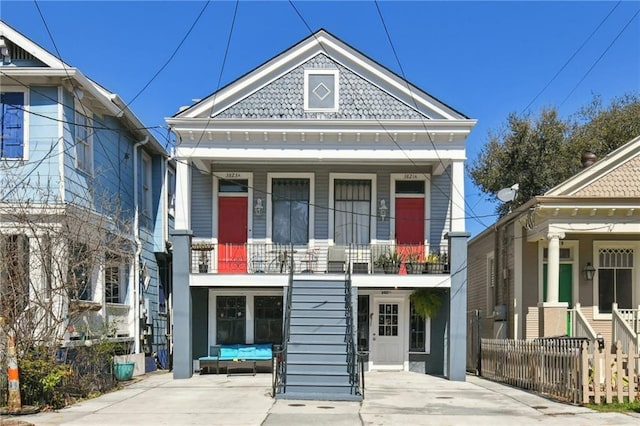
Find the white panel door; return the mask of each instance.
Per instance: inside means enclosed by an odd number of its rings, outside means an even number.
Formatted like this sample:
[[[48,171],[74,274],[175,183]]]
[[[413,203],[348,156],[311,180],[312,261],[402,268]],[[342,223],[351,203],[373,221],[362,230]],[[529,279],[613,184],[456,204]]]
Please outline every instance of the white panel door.
[[[372,349],[371,353],[372,365],[372,369],[392,369],[402,370],[405,353],[404,337],[405,333],[404,312],[405,304],[403,298],[376,298],[374,302],[373,320],[371,326]]]

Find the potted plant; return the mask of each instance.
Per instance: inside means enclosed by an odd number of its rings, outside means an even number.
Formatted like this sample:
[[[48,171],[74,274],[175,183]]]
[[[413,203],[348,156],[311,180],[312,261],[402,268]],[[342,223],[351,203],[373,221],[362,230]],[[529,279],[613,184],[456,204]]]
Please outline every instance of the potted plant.
[[[405,267],[408,274],[418,274],[423,273],[424,265],[420,258],[421,256],[415,253],[409,253],[405,261]]]
[[[373,262],[375,266],[383,269],[384,273],[389,274],[396,274],[399,272],[400,266],[402,262],[402,257],[396,250],[383,253]]]
[[[132,379],[135,367],[135,363],[132,356],[133,354],[133,345],[125,343],[123,348],[115,348],[115,354],[113,358],[113,370],[115,378],[119,381],[126,381]]]
[[[443,266],[441,262],[440,255],[435,252],[429,252],[425,260],[426,262],[426,268],[428,273],[441,273],[443,270]]]
[[[440,308],[444,299],[443,290],[436,288],[418,288],[410,296],[410,300],[416,313],[423,318],[431,318],[435,316]]]

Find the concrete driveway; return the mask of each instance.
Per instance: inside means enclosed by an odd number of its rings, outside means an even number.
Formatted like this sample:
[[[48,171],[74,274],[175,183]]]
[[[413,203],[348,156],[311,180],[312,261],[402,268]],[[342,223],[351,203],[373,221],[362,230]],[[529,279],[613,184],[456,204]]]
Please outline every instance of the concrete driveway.
[[[123,389],[82,402],[56,412],[2,419],[1,425],[10,420],[28,422],[38,426],[55,425],[244,425],[332,425],[403,425],[543,425],[640,425],[640,414],[599,413],[582,407],[558,403],[521,390],[493,383],[474,376],[467,376],[467,382],[451,382],[445,379],[409,372],[366,372],[366,392],[364,402],[304,401],[271,399],[271,377],[268,373],[252,376],[198,375],[186,380],[173,380],[171,373],[157,372],[131,383]]]

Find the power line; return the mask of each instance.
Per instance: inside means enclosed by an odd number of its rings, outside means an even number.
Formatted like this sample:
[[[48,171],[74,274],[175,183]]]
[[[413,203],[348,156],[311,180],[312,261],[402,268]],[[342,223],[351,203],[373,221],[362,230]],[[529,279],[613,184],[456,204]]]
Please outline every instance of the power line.
[[[614,6],[584,41],[554,75],[551,79],[534,97],[526,106],[522,111],[521,114],[525,113],[529,108],[539,97],[555,80],[559,75],[582,49],[591,39],[595,34],[607,20],[616,9],[622,2],[622,0],[619,0]]]
[[[628,21],[602,53],[585,73],[582,77],[569,93],[560,104],[561,108],[564,104],[591,72],[622,34],[629,26],[634,19],[640,14],[640,8],[636,12]]]

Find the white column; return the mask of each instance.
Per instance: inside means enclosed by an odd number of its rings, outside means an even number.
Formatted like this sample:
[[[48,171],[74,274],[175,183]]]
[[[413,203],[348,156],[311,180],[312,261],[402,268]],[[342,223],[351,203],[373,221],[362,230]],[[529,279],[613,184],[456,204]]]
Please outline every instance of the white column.
[[[451,178],[452,182],[451,193],[451,201],[452,205],[451,210],[451,232],[465,232],[465,211],[464,188],[464,163],[461,161],[453,161],[451,169]]]
[[[174,229],[179,230],[190,230],[190,224],[191,178],[191,165],[189,160],[185,158],[178,158],[176,166],[176,190],[175,213],[175,222]]]
[[[555,303],[559,303],[559,271],[560,255],[559,251],[560,247],[560,239],[564,237],[564,233],[555,233],[549,233],[547,237],[549,241],[548,244],[547,273],[547,298],[544,302]]]

